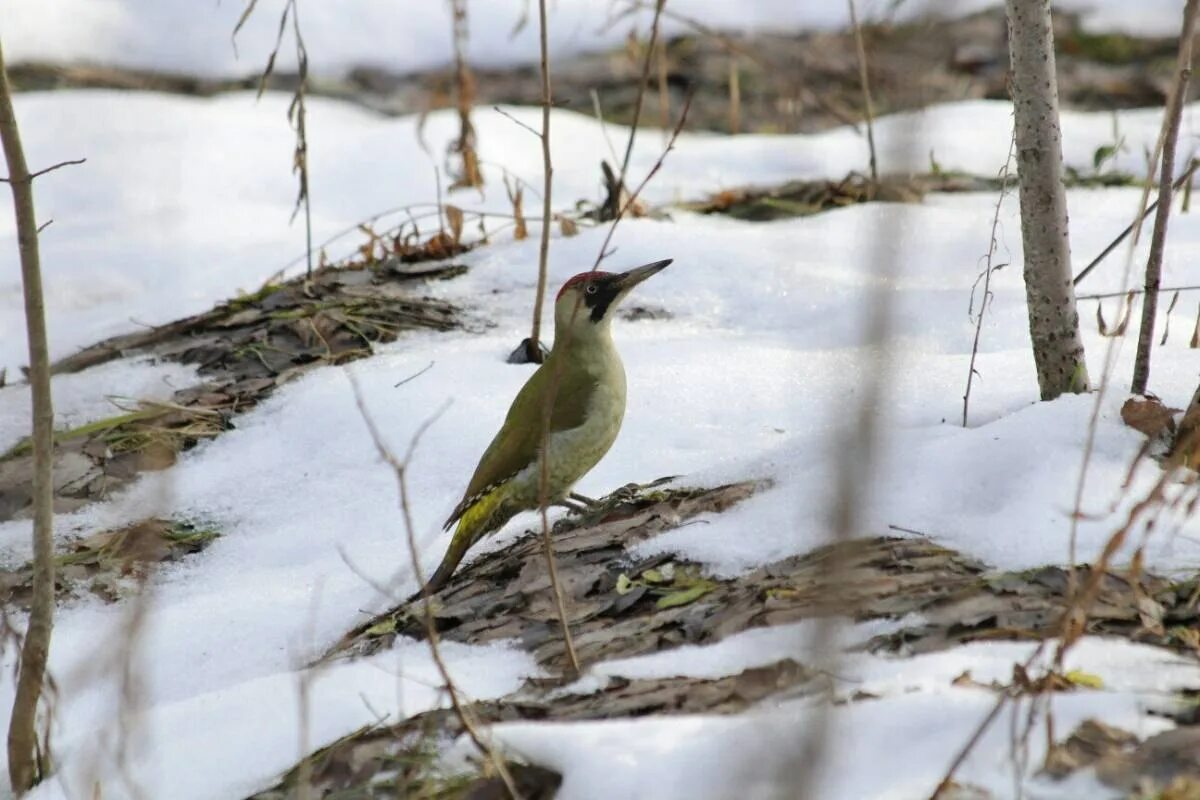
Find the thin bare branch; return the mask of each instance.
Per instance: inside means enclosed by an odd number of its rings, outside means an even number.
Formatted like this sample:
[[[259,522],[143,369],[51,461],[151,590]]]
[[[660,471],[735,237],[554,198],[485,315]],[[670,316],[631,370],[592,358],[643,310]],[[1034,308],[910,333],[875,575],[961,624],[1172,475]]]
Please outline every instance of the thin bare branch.
[[[542,133],[517,118],[497,105],[492,105],[493,110],[505,117],[520,127],[525,129],[539,139],[542,139]]]
[[[978,744],[984,734],[993,723],[1007,703],[1014,698],[1012,689],[1002,690],[993,706],[975,729],[954,758],[928,800],[940,800],[946,790],[950,788],[955,774]],[[1024,670],[1028,671],[1045,650],[1046,643],[1042,642],[1021,665]]]
[[[493,746],[486,741],[473,715],[461,699],[459,691],[451,676],[440,651],[440,639],[433,614],[430,595],[419,555],[411,509],[407,477],[407,470],[421,438],[450,405],[448,401],[422,423],[412,436],[404,460],[397,458],[387,445],[367,408],[362,391],[353,372],[346,369],[345,373],[350,383],[358,410],[380,458],[392,468],[397,481],[401,509],[407,543],[414,574],[421,591],[423,619],[432,660],[446,688],[453,710],[464,730],[480,752],[490,760],[512,798],[521,798],[508,767]]]
[[[1132,233],[1135,227],[1139,227],[1149,215],[1153,211],[1158,207],[1158,200],[1143,207],[1135,221],[1131,223],[1098,255],[1073,278],[1073,284],[1077,286],[1086,277]],[[1195,172],[1200,166],[1200,159],[1193,158],[1188,168],[1173,184],[1173,189],[1178,190],[1184,187],[1190,187],[1190,181]]]
[[[1183,105],[1191,75],[1193,42],[1199,0],[1187,0],[1184,11],[1178,56],[1178,71],[1172,92],[1165,112],[1158,203],[1145,275],[1145,286],[1141,320],[1131,390],[1135,394],[1144,394],[1148,383],[1157,309],[1157,303],[1166,233],[1168,228],[1173,188],[1172,183],[1176,151]]]
[[[41,779],[38,760],[37,711],[43,692],[54,614],[53,494],[53,416],[48,348],[36,218],[32,182],[21,141],[3,54],[0,50],[0,136],[10,180],[18,239],[30,367],[28,377],[31,389],[33,469],[33,541],[34,569],[30,615],[22,648],[16,690],[8,732],[7,748],[10,782],[15,793],[22,795]]]
[[[528,361],[538,363],[542,362],[542,352],[540,344],[542,313],[548,276],[548,261],[550,232],[552,221],[552,189],[553,171],[550,141],[550,122],[552,102],[551,80],[548,55],[548,27],[546,7],[546,0],[538,0],[542,121],[542,129],[540,135],[543,163],[542,221],[539,244],[538,273],[530,336],[526,343],[526,356]]]
[[[995,205],[983,275],[982,298],[976,319],[975,329],[966,385],[963,397],[962,427],[967,427],[968,421],[969,399],[976,371],[975,367],[985,312],[990,300],[990,276],[998,268],[993,265],[994,254],[998,244],[997,233],[1001,208],[1007,193],[1009,171],[1013,159],[1016,143],[1015,126],[1007,158],[999,173],[1001,189]]]
[[[634,107],[634,112],[630,127],[625,150],[615,188],[612,194],[615,203],[619,206],[621,197],[624,191],[633,149],[640,123],[640,119],[644,103],[644,97],[652,61],[658,39],[660,21],[666,4],[666,0],[655,0],[654,14],[652,19],[650,35],[642,65]]]
[[[607,234],[600,247],[593,269],[599,266],[600,262],[612,252],[608,248],[617,227],[627,212],[637,200],[644,188],[662,167],[668,154],[673,150],[678,137],[685,123],[691,107],[694,91],[690,91],[686,98],[677,123],[671,134],[666,146],[650,170],[641,182],[625,201],[612,221]]]
[[[590,95],[592,100],[594,113],[596,118],[610,156],[615,164],[618,158],[603,115],[600,98],[598,92],[594,89],[590,89]]]
[[[409,376],[394,384],[393,388],[397,388],[406,384],[414,380],[429,371],[433,367],[435,362],[430,360],[429,364],[417,372]]]
[[[740,72],[737,54],[730,54],[729,59],[729,75],[728,79],[729,97],[729,133],[735,135],[741,132],[741,105]]]
[[[1144,293],[1145,289],[1136,289],[1124,291],[1089,294],[1077,296],[1077,300],[1097,300],[1131,296],[1138,296]],[[1180,292],[1200,290],[1200,285],[1184,285],[1182,286],[1173,286],[1159,287],[1159,292]]]
[[[31,181],[36,178],[67,166],[84,164],[87,160],[85,157],[80,159],[66,160],[34,172],[23,178],[0,178],[0,182],[7,183],[15,183],[21,181]]]
[[[857,16],[855,0],[847,0],[852,28],[854,37],[861,92],[863,97],[865,123],[869,153],[869,166],[872,183],[878,183],[878,171],[874,132],[874,110],[871,96],[865,46],[860,23]]]

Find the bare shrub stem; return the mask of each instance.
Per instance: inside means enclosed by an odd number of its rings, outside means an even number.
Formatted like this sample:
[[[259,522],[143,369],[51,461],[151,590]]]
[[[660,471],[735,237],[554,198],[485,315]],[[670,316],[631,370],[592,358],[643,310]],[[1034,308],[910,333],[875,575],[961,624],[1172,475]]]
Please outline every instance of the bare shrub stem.
[[[677,123],[670,136],[664,149],[650,170],[640,183],[619,208],[599,249],[593,268],[597,268],[603,259],[610,254],[608,248],[617,227],[628,211],[636,202],[641,193],[651,180],[660,170],[663,165],[668,154],[672,151],[685,123],[691,107],[694,92],[689,92],[686,98]]]
[[[548,276],[548,255],[552,214],[552,184],[553,170],[550,145],[550,124],[552,97],[550,69],[548,58],[548,41],[546,0],[538,0],[539,26],[542,126],[540,134],[543,162],[542,222],[539,245],[538,277],[533,312],[531,333],[527,345],[528,360],[537,363],[542,361],[540,342],[542,314]]]
[[[54,601],[53,506],[53,413],[50,380],[50,368],[32,180],[22,147],[3,55],[0,50],[0,135],[8,170],[8,180],[13,197],[21,270],[30,368],[28,377],[32,395],[33,503],[33,541],[34,569],[30,617],[22,648],[16,691],[8,733],[7,748],[10,782],[15,794],[23,794],[42,778],[38,757],[37,711],[43,688],[53,625]]]
[[[423,422],[415,431],[403,459],[398,458],[386,444],[367,408],[361,389],[353,373],[347,370],[345,374],[350,382],[357,407],[380,458],[391,467],[396,478],[406,539],[415,579],[421,588],[422,615],[432,660],[445,686],[454,712],[464,730],[475,745],[491,762],[512,798],[520,798],[515,782],[503,759],[484,737],[469,707],[462,702],[459,691],[450,674],[440,650],[440,639],[432,609],[430,595],[419,555],[416,539],[407,480],[407,471],[420,440],[449,405],[444,406]]]
[[[549,439],[551,418],[562,376],[563,361],[558,361],[548,384],[542,419],[541,444],[538,457],[539,475],[539,511],[541,516],[543,540],[550,582],[560,622],[569,667],[577,675],[580,671],[580,664],[570,630],[565,600],[559,580],[547,510],[549,503],[549,483],[548,462],[545,456]],[[594,267],[604,258],[610,241],[618,223],[649,181],[660,169],[667,155],[672,149],[690,108],[691,98],[689,93],[678,122],[665,149],[644,179],[619,209],[599,250]],[[572,312],[572,321],[579,310],[580,302],[578,297]],[[561,335],[568,338],[571,334],[571,325]]]
[[[873,127],[874,113],[870,89],[867,61],[864,40],[860,23],[857,16],[855,0],[847,0],[851,24],[853,30],[861,91],[863,98],[865,123],[869,153],[869,167],[872,183],[878,183],[878,173],[876,149]]]
[[[646,48],[635,99],[634,112],[614,194],[618,212],[622,204],[620,199],[625,190],[625,183],[640,122],[644,103],[645,90],[648,83],[652,60],[654,56],[658,40],[660,22],[667,0],[656,0],[649,38]]]
[[[974,377],[977,373],[975,366],[986,308],[991,301],[990,284],[990,276],[996,268],[993,264],[994,256],[997,245],[997,232],[1001,209],[1007,193],[1008,177],[1015,149],[1015,128],[1007,157],[999,174],[1001,186],[1000,194],[996,202],[991,226],[988,250],[985,259],[985,268],[983,274],[982,296],[980,302],[978,314],[975,320],[975,329],[966,385],[963,397],[962,427],[967,427],[969,400]]]
[[[1165,238],[1170,216],[1175,156],[1183,104],[1191,74],[1193,41],[1195,31],[1198,0],[1188,0],[1184,9],[1178,56],[1178,71],[1164,117],[1164,127],[1158,202],[1145,276],[1145,294],[1131,389],[1133,394],[1144,394],[1148,383]]]

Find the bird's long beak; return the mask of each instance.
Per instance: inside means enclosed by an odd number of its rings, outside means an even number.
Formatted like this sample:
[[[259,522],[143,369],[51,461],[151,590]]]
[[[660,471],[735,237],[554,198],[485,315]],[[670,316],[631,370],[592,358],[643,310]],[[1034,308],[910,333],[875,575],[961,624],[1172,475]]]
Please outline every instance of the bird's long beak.
[[[615,276],[613,283],[620,291],[625,292],[664,269],[672,263],[674,259],[665,259],[630,270]]]

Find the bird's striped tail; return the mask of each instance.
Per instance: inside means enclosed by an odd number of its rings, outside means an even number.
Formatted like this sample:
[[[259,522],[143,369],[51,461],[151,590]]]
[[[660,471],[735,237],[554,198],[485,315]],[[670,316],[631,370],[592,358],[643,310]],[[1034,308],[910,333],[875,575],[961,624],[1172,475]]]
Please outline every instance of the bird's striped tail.
[[[502,484],[491,491],[482,495],[464,511],[459,520],[449,547],[436,571],[426,584],[424,591],[432,594],[438,591],[446,585],[470,547],[487,533],[503,524],[507,519],[502,517],[496,520],[504,496]]]

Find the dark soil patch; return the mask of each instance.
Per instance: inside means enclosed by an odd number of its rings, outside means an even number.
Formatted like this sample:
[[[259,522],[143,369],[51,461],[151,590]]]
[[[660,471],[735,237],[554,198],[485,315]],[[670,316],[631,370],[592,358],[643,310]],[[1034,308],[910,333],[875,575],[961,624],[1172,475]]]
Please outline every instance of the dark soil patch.
[[[395,725],[361,729],[317,751],[306,761],[286,773],[276,786],[253,795],[246,800],[297,800],[302,797],[349,800],[508,800],[510,796],[491,764],[484,760],[472,774],[444,774],[438,767],[438,748],[447,745],[463,730],[457,718],[448,710],[436,710],[415,716]],[[538,766],[507,762],[506,766],[522,797],[528,800],[553,800],[561,783],[561,776],[555,772]],[[486,714],[489,707],[477,703],[479,713]]]
[[[217,531],[190,523],[160,519],[149,519],[118,530],[101,532],[70,543],[56,558],[56,595],[61,596],[89,593],[110,601],[118,600],[128,588],[139,589],[138,583],[150,570],[159,565],[175,562],[204,549],[220,535]],[[33,570],[31,562],[17,568],[0,570],[0,604],[9,610],[27,611],[31,596]]]
[[[1108,786],[1126,793],[1129,798],[1158,798],[1162,800],[1191,800],[1200,796],[1200,728],[1193,725],[1181,727],[1152,736],[1142,741],[1134,734],[1096,720],[1085,720],[1065,740],[1053,745],[1043,772],[1057,778],[1064,778],[1082,769],[1092,769],[1097,777]]]
[[[945,648],[974,640],[1054,638],[1067,601],[1068,571],[1056,567],[1020,572],[999,572],[921,537],[853,540],[788,558],[731,579],[709,578],[688,561],[667,555],[634,560],[627,548],[705,513],[723,511],[765,488],[750,482],[710,489],[623,489],[595,518],[562,520],[553,536],[576,647],[584,664],[719,640],[746,629],[832,615],[858,620],[916,615],[921,622],[871,640],[865,648],[905,655]],[[533,680],[507,697],[471,706],[481,724],[515,720],[597,720],[668,714],[735,714],[763,701],[821,691],[828,678],[787,657],[777,662],[717,679],[674,678],[637,680],[610,678],[595,693],[563,693],[561,679]],[[432,601],[439,637],[476,644],[514,638],[553,673],[562,673],[566,663],[542,558],[540,537],[532,534],[501,551],[485,554],[466,565]],[[1144,575],[1105,576],[1086,631],[1188,651],[1200,650],[1200,584]],[[452,712],[438,709],[390,727],[371,728],[339,743],[341,760],[359,765],[359,773],[335,786],[345,791],[388,769],[388,758],[419,728],[448,741],[463,732]],[[354,628],[325,658],[357,657],[388,648],[397,636],[426,637],[420,601],[409,601]],[[1071,691],[1077,688],[1069,678],[1054,674],[1028,685],[1026,691]],[[1091,763],[1079,742],[1063,752],[1060,768],[1069,771]],[[295,787],[286,781],[259,799],[290,798]],[[1091,574],[1081,566],[1076,576],[1083,585]]]
[[[723,511],[768,487],[744,482],[705,490],[626,487],[591,518],[561,520],[555,531],[557,559],[576,646],[583,664],[712,642],[747,629],[831,615],[858,620],[916,615],[922,621],[866,643],[866,649],[903,655],[937,650],[980,640],[1037,640],[1054,637],[1067,602],[1068,573],[1057,566],[1021,572],[993,572],[977,561],[921,537],[856,539],[778,561],[733,579],[718,579],[669,554],[634,560],[627,548],[668,528],[697,523],[696,515]],[[774,663],[721,678],[608,679],[595,693],[563,694],[562,679],[533,680],[505,698],[470,706],[481,724],[515,720],[592,720],[686,713],[738,713],[761,701],[822,691],[828,678],[787,657]],[[467,564],[432,601],[440,638],[473,643],[515,639],[552,673],[562,674],[566,661],[545,573],[540,536],[532,534],[500,551],[484,554]],[[1086,632],[1121,637],[1186,652],[1200,651],[1200,580],[1176,582],[1157,576],[1110,574],[1104,577]],[[351,791],[385,775],[395,753],[411,745],[415,731],[447,741],[463,732],[452,712],[439,709],[390,726],[367,729],[337,744],[339,760],[360,766],[353,779],[318,785],[326,791],[345,790],[348,797],[376,797]],[[355,627],[325,658],[353,658],[388,648],[398,635],[425,638],[421,601],[412,600]],[[1088,743],[1064,743],[1057,763],[1062,775],[1093,762]],[[1026,692],[1079,690],[1069,676],[1052,675],[1021,684]],[[259,800],[295,797],[295,784],[286,780]],[[1135,759],[1134,777],[1166,774]],[[1082,566],[1075,575],[1082,586],[1091,574]],[[964,786],[962,797],[986,797]],[[1187,773],[1187,767],[1167,775],[1172,779]],[[868,694],[848,702],[870,701]]]
[[[876,182],[857,172],[838,180],[788,181],[776,186],[726,189],[701,201],[680,204],[680,208],[705,214],[720,214],[744,221],[761,222],[812,215],[835,209],[866,202],[921,203],[929,193],[994,192],[1005,188],[1015,192],[1016,179],[988,178],[953,172],[939,171],[916,175],[882,175]],[[1069,170],[1063,181],[1068,188],[1128,186],[1141,185],[1131,174],[1106,169],[1102,166],[1090,171]]]
[[[453,277],[466,269],[459,266],[414,267],[394,259],[358,268],[328,268],[316,271],[311,282],[302,279],[268,285],[254,294],[229,301],[208,312],[145,331],[115,337],[85,349],[52,365],[55,373],[74,372],[121,357],[142,356],[196,365],[204,383],[176,392],[169,403],[134,403],[113,417],[56,434],[55,481],[55,512],[68,512],[107,495],[147,471],[172,466],[179,453],[230,428],[237,415],[254,407],[281,385],[313,368],[328,364],[342,364],[369,355],[374,344],[392,341],[405,331],[418,329],[449,330],[461,326],[457,308],[420,293],[427,280]],[[25,442],[0,457],[0,522],[29,514],[33,460]]]
[[[862,100],[853,40],[847,32],[739,35],[702,31],[669,40],[663,65],[664,103],[660,102],[658,65],[654,64],[644,106],[643,125],[670,127],[687,91],[697,92],[688,121],[688,129],[769,133],[813,132],[862,121]],[[866,26],[864,31],[873,99],[878,114],[923,108],[936,103],[983,98],[1007,98],[1007,32],[1000,3],[997,8],[962,18]],[[1173,77],[1176,46],[1174,39],[1087,33],[1072,14],[1055,14],[1060,97],[1064,107],[1091,110],[1162,106]],[[591,115],[593,89],[599,95],[606,118],[623,124],[632,121],[642,60],[641,44],[626,48],[559,59],[554,64],[554,93],[557,104]],[[404,114],[455,107],[453,68],[414,74],[362,67],[339,78],[324,77],[311,81],[308,93],[346,99],[388,114]],[[10,68],[11,79],[19,91],[74,87],[136,89],[206,95],[257,88],[258,75],[216,80],[186,75],[85,65],[26,63]],[[493,104],[536,105],[541,100],[538,75],[532,52],[529,65],[475,71],[476,107],[487,110]],[[267,84],[272,90],[294,91],[298,76],[275,73]],[[739,93],[739,114],[730,114],[730,85],[736,70]],[[451,55],[447,30],[447,63]],[[646,35],[644,19],[638,33]]]
[[[640,490],[635,486],[610,499],[600,519],[565,518],[554,528],[557,561],[577,652],[582,663],[655,652],[685,644],[711,643],[748,628],[777,625],[831,614],[861,620],[919,613],[923,621],[871,641],[870,649],[904,653],[930,652],[977,640],[1053,638],[1067,604],[1068,570],[1055,566],[1020,572],[992,572],[976,560],[920,537],[857,539],[782,560],[729,580],[708,576],[696,565],[668,554],[638,559],[629,554],[631,546],[703,514],[723,512],[764,487],[749,482],[708,489]],[[539,537],[531,534],[504,549],[482,555],[465,567],[433,599],[433,614],[441,638],[471,643],[516,639],[553,673],[567,667]],[[1183,651],[1200,651],[1200,579],[1173,581],[1149,574],[1125,575],[1113,572],[1103,577],[1086,633],[1115,636]],[[389,647],[397,636],[426,637],[421,600],[414,599],[357,626],[328,655],[366,655]],[[1075,575],[1081,586],[1088,581],[1091,569],[1081,565]]]

